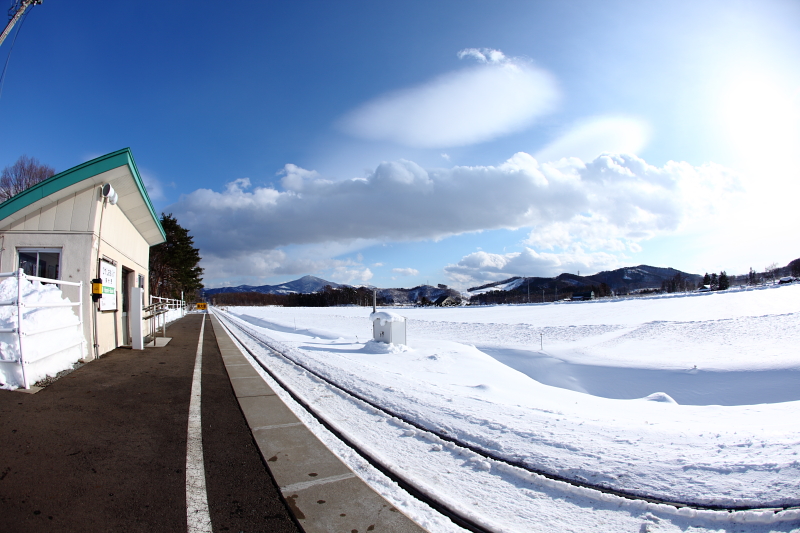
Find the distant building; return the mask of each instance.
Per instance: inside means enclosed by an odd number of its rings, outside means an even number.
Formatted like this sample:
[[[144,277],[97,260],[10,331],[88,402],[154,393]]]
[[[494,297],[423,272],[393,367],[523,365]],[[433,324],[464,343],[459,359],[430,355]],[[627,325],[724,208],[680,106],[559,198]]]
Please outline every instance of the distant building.
[[[444,294],[435,300],[434,305],[439,306],[456,306],[460,305],[460,301],[455,298],[451,295],[447,294]]]
[[[573,293],[571,299],[573,301],[591,300],[595,299],[595,291],[587,291],[589,292]]]

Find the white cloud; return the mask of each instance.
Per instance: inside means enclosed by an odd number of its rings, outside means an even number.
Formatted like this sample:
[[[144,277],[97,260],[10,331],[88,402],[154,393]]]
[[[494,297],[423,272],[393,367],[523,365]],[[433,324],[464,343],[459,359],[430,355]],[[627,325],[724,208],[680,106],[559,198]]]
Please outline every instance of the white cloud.
[[[592,118],[579,123],[557,139],[538,151],[534,156],[538,161],[556,161],[565,157],[576,157],[584,161],[590,161],[603,153],[624,153],[635,154],[640,152],[648,142],[650,135],[650,129],[647,123],[641,120],[627,117],[606,116]]]
[[[392,271],[393,272],[401,276],[415,276],[419,274],[419,271],[415,269],[411,268],[393,268]]]
[[[219,265],[219,275],[233,271],[262,276],[280,273],[308,273],[342,266],[353,270],[355,266],[331,259],[380,242],[434,239],[467,232],[506,228],[533,228],[525,243],[536,250],[554,252],[540,256],[588,271],[590,264],[604,263],[604,256],[579,255],[576,246],[598,253],[618,254],[636,250],[640,242],[654,236],[673,233],[689,225],[700,226],[722,212],[738,186],[736,177],[718,165],[708,164],[697,167],[684,163],[670,162],[660,168],[650,165],[635,156],[604,155],[586,164],[575,158],[542,165],[527,153],[517,153],[502,165],[427,170],[410,161],[384,162],[365,178],[331,181],[298,167],[287,167],[286,175],[303,175],[302,193],[292,190],[254,187],[246,179],[229,182],[221,192],[201,188],[183,197],[169,208],[185,227],[191,228],[209,274]],[[344,270],[341,277],[356,276]]]
[[[343,267],[337,267],[332,271],[330,276],[332,281],[349,284],[356,283],[367,283],[373,276],[373,274],[369,268],[350,268],[341,266]]]
[[[481,63],[488,63],[501,64],[507,61],[506,57],[500,50],[483,48],[481,49],[471,48],[460,50],[457,55],[460,60],[469,57],[475,59]]]
[[[290,191],[301,192],[303,189],[306,182],[313,180],[318,180],[320,177],[316,171],[311,171],[303,169],[293,164],[287,164],[282,171],[277,174],[282,175],[281,184],[285,190]]]
[[[345,245],[334,243],[325,243],[281,249],[254,249],[223,253],[209,248],[201,248],[202,261],[201,266],[205,269],[204,278],[211,287],[247,284],[251,285],[274,284],[269,279],[276,276],[287,277],[297,277],[309,274],[315,274],[330,280],[346,283],[353,281],[363,282],[373,277],[372,272],[360,263],[361,259],[333,259],[335,257],[348,252],[355,246],[363,247],[373,244],[369,241],[357,240]]]
[[[460,58],[470,57],[480,60],[478,65],[442,75],[424,84],[384,95],[366,103],[346,114],[338,124],[348,134],[371,140],[388,141],[409,146],[429,148],[470,145],[522,130],[531,125],[536,118],[553,110],[560,97],[553,76],[524,60],[506,58],[500,51],[468,49],[459,53]]]
[[[170,208],[195,234],[199,244],[222,253],[269,249],[295,244],[340,243],[339,253],[355,238],[375,242],[383,240],[416,240],[489,229],[530,227],[559,229],[557,224],[600,226],[613,226],[615,238],[643,239],[657,232],[675,230],[687,217],[713,211],[729,191],[736,189],[736,178],[720,166],[709,164],[698,167],[672,161],[659,169],[634,156],[604,155],[587,164],[575,159],[541,165],[528,154],[520,152],[501,165],[427,170],[410,161],[385,162],[367,177],[336,181],[310,179],[305,182],[303,194],[264,187],[252,188],[247,179],[233,181],[221,192],[201,188],[183,197]]]
[[[141,171],[141,177],[149,197],[154,201],[164,200],[165,196],[163,186],[160,181],[147,171]]]
[[[551,277],[566,272],[576,273],[581,270],[586,273],[618,268],[620,259],[614,255],[603,252],[585,252],[581,246],[575,246],[570,251],[559,253],[539,253],[529,247],[520,252],[497,254],[480,251],[465,256],[455,265],[449,265],[444,269],[448,276],[457,284],[465,287],[478,285],[491,281],[499,281],[514,276],[532,276]]]

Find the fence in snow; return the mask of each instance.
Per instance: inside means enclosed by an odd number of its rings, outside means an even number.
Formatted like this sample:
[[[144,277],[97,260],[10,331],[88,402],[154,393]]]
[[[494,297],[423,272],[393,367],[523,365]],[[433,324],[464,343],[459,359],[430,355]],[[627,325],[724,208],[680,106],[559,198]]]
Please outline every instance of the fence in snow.
[[[79,307],[78,318],[78,324],[82,332],[83,322],[83,283],[65,281],[26,275],[22,268],[16,272],[0,273],[0,279],[13,277],[17,277],[17,298],[0,302],[0,306],[17,306],[17,326],[10,328],[0,328],[0,333],[16,333],[18,337],[19,348],[17,360],[4,360],[0,362],[6,364],[19,364],[25,389],[29,389],[30,385],[26,371],[26,365],[31,363],[25,359],[24,338],[61,329],[74,328],[76,324],[62,325],[57,325],[48,328],[26,329],[23,318],[23,308],[32,308],[73,307]],[[24,303],[22,296],[22,280],[44,282],[49,284],[75,286],[79,287],[79,301],[75,303],[70,302],[48,303]],[[58,350],[38,359],[40,361],[76,346],[85,344],[85,339],[67,346],[60,346]]]

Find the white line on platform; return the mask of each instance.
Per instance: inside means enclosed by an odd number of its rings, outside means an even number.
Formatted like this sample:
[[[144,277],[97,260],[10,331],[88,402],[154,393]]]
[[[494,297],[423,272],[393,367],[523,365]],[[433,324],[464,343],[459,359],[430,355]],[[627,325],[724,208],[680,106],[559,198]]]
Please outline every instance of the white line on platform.
[[[203,457],[201,417],[201,388],[202,348],[204,332],[205,314],[202,319],[192,383],[188,425],[187,446],[186,481],[187,531],[191,533],[212,533],[212,526],[208,506]]]
[[[291,423],[281,424],[262,426],[252,428],[252,431],[260,430],[275,429],[287,428],[291,427],[300,426],[304,424],[301,422],[297,422],[295,423]]]
[[[356,477],[353,473],[334,476],[308,481],[295,483],[281,488],[282,493],[285,494],[290,492],[294,492],[306,489],[318,485],[341,481]]]

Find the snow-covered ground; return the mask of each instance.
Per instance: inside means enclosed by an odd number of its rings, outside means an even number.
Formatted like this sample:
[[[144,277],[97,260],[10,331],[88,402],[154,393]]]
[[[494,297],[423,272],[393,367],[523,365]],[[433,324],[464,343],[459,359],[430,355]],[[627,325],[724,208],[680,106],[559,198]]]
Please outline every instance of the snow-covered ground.
[[[370,308],[230,308],[231,313],[275,345],[336,382],[419,423],[499,455],[563,477],[648,496],[703,505],[773,507],[798,504],[800,498],[800,286],[669,297],[517,306],[394,309],[408,318],[408,348],[371,343]],[[427,488],[499,531],[800,531],[800,512],[773,514],[675,511],[584,493],[451,450],[445,443],[432,443],[401,424],[372,421],[373,414],[345,405],[299,372],[277,369],[345,431]],[[422,522],[421,511],[406,511]],[[264,351],[270,365],[279,364]]]

